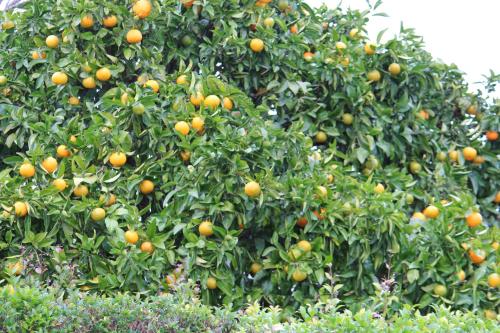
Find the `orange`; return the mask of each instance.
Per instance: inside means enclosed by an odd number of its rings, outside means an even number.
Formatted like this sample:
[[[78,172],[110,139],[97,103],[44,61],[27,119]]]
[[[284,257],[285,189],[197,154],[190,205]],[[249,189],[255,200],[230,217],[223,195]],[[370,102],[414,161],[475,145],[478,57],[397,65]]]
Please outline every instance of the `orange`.
[[[352,114],[348,113],[344,113],[342,116],[342,121],[345,125],[349,126],[352,125],[354,118]]]
[[[471,147],[467,147],[463,149],[463,153],[464,159],[468,161],[472,161],[476,158],[477,154],[477,150]]]
[[[259,263],[252,263],[251,267],[250,268],[250,272],[253,276],[254,275],[261,271],[262,269],[262,265]]]
[[[349,31],[349,35],[351,38],[355,38],[357,37],[359,33],[359,29],[355,28],[354,28]]]
[[[183,162],[187,162],[189,161],[191,156],[191,152],[187,151],[182,151],[181,153],[180,151],[181,160],[182,158]]]
[[[233,103],[231,99],[227,97],[224,97],[223,100],[223,107],[228,110],[232,110],[233,107]]]
[[[100,81],[108,81],[111,77],[111,71],[107,68],[103,67],[105,68],[100,68],[96,73],[96,78]]]
[[[171,275],[167,275],[165,279],[166,284],[169,286],[174,285],[176,281],[176,277]]]
[[[132,29],[128,31],[126,35],[126,39],[128,43],[133,44],[139,43],[141,42],[143,37],[141,32],[139,30],[135,29]]]
[[[467,113],[471,115],[476,115],[477,113],[477,106],[475,105],[470,105],[467,109]]]
[[[109,194],[107,197],[107,201],[106,202],[106,197],[105,195],[101,195],[99,198],[99,202],[104,203],[105,206],[108,207],[114,205],[116,202],[117,197],[113,194]]]
[[[428,112],[426,110],[422,109],[422,111],[421,109],[417,115],[417,117],[418,117],[423,120],[428,120],[430,116]]]
[[[376,44],[372,42],[365,43],[364,50],[367,55],[374,55],[376,51],[377,46]]]
[[[345,57],[341,59],[340,63],[345,67],[347,67],[349,65],[350,61],[349,57]]]
[[[293,34],[298,34],[298,26],[295,24],[291,26],[290,29],[290,33]]]
[[[422,169],[422,165],[415,161],[412,161],[410,164],[410,172],[414,174],[418,174]]]
[[[316,143],[320,144],[324,144],[327,140],[327,134],[325,132],[321,131],[320,131],[316,134],[315,139]]]
[[[91,15],[87,15],[83,17],[82,16],[80,24],[83,28],[87,29],[91,28],[94,24],[94,21],[92,16]]]
[[[19,174],[24,178],[30,178],[34,176],[35,174],[35,168],[31,163],[27,162],[26,162],[22,164],[19,170]]]
[[[436,156],[437,159],[442,162],[446,160],[447,157],[445,152],[438,152]]]
[[[435,286],[433,290],[434,294],[438,295],[438,296],[442,297],[446,296],[447,292],[448,292],[446,287],[443,285],[439,285],[439,284]]]
[[[11,21],[6,21],[2,22],[2,26],[1,24],[3,30],[9,30],[14,28],[15,27],[15,23]]]
[[[100,221],[104,219],[106,215],[106,213],[104,209],[102,208],[96,208],[92,210],[91,215],[91,219],[94,221]]]
[[[499,243],[495,241],[496,242],[493,242],[491,246],[492,246],[492,247],[495,251],[499,249]]]
[[[69,151],[65,145],[60,145],[59,147],[58,145],[56,152],[57,152],[57,156],[61,158],[66,158],[70,156],[71,156],[71,152]]]
[[[311,245],[308,241],[304,240],[302,240],[297,243],[298,248],[305,252],[310,252],[312,250],[312,246]]]
[[[221,102],[220,98],[214,95],[208,95],[204,100],[204,106],[209,108],[213,109],[217,108],[220,104]]]
[[[208,280],[207,278],[206,284],[207,288],[212,290],[217,288],[217,281],[216,279],[212,277],[208,277]]]
[[[54,72],[51,78],[52,82],[56,85],[65,85],[68,81],[68,77],[65,73],[61,72]]]
[[[415,212],[412,216],[412,218],[421,220],[422,221],[426,221],[427,219],[427,218],[423,213],[419,212]]]
[[[401,70],[401,69],[400,65],[396,63],[393,63],[389,65],[388,70],[389,71],[391,75],[395,76],[400,74]]]
[[[333,183],[334,179],[334,176],[332,174],[328,174],[327,177],[328,184],[329,183]]]
[[[253,52],[258,53],[262,52],[263,51],[265,47],[264,43],[261,39],[255,38],[250,41],[250,47]]]
[[[336,49],[340,52],[341,52],[347,48],[347,46],[344,42],[338,41],[340,42],[336,42],[335,47],[336,45]]]
[[[500,275],[496,273],[493,273],[489,275],[487,279],[488,280],[488,284],[490,288],[498,288],[500,285]]]
[[[318,186],[316,190],[317,194],[320,198],[326,198],[328,194],[328,192],[326,188],[327,187],[322,186]]]
[[[79,197],[84,197],[88,195],[89,191],[87,186],[85,185],[79,184],[81,185],[76,186],[74,190],[73,191],[74,196]]]
[[[187,83],[188,80],[187,75],[180,75],[176,80],[176,84],[182,85]]]
[[[43,52],[33,51],[32,54],[32,59],[34,60],[45,59],[47,56],[45,52]]]
[[[23,262],[19,261],[18,262],[12,263],[7,264],[7,269],[12,272],[16,275],[21,275],[24,268]]]
[[[464,281],[466,277],[466,273],[462,270],[461,269],[458,273],[457,271],[457,277],[459,280],[460,281]]]
[[[326,216],[326,210],[325,208],[321,208],[320,211],[315,210],[314,212],[313,210],[313,213],[319,221],[320,220],[324,220]]]
[[[152,89],[155,93],[159,93],[158,92],[160,88],[159,83],[155,80],[149,80],[145,83],[144,87],[148,87]]]
[[[112,16],[107,16],[103,18],[103,25],[108,28],[112,28],[116,26],[118,22],[117,17],[114,15],[110,15]]]
[[[180,121],[176,123],[174,127],[177,132],[184,136],[188,135],[190,129],[189,124],[184,121]]]
[[[374,189],[375,193],[380,194],[384,192],[385,190],[385,188],[383,184],[378,183],[375,187]]]
[[[140,249],[142,252],[150,254],[154,252],[154,247],[152,243],[148,241],[141,243]]]
[[[307,273],[300,270],[295,270],[292,275],[292,277],[293,281],[298,282],[300,282],[304,281],[307,277]]]
[[[304,59],[307,61],[311,61],[313,59],[314,55],[314,53],[310,52],[305,52],[303,55]]]
[[[497,315],[495,311],[487,309],[487,310],[484,311],[484,314],[487,319],[492,320],[497,320]]]
[[[307,218],[303,217],[302,217],[298,219],[296,223],[299,227],[303,228],[307,225],[308,221]]]
[[[195,94],[190,96],[190,101],[194,106],[199,107],[204,100],[204,96],[200,93],[202,92],[196,92]]]
[[[493,203],[498,203],[496,204],[500,203],[500,191],[498,192],[497,192],[493,201],[495,202]]]
[[[25,217],[28,213],[28,205],[24,202],[23,202],[17,201],[19,202],[15,202],[14,207],[15,215],[19,217]]]
[[[149,194],[153,192],[155,187],[153,182],[149,180],[144,180],[140,183],[139,188],[139,189],[142,194]]]
[[[377,70],[373,70],[369,72],[368,72],[367,76],[369,81],[371,81],[375,82],[380,81],[381,77],[381,73]]]
[[[275,21],[272,17],[267,17],[269,18],[264,19],[263,23],[265,27],[270,28],[274,27]]]
[[[72,96],[68,99],[69,104],[75,106],[76,106],[80,104],[80,101],[78,97]]]
[[[424,209],[423,214],[428,218],[436,218],[439,216],[439,212],[440,213],[438,208],[432,205],[430,205]]]
[[[193,6],[194,2],[194,0],[181,0],[182,5],[186,8],[191,8]]]
[[[203,221],[199,226],[198,230],[200,234],[200,235],[208,237],[212,235],[213,235],[213,224],[209,221]]]
[[[466,217],[466,222],[469,227],[473,228],[479,226],[482,222],[482,218],[481,214],[477,212],[473,212]]]
[[[497,131],[487,131],[486,133],[486,137],[488,141],[496,141],[498,139],[499,135]]]
[[[59,44],[59,38],[57,36],[53,35],[49,35],[46,39],[46,41],[45,41],[48,48],[57,48]]]
[[[52,157],[49,157],[44,160],[41,163],[44,170],[48,173],[52,173],[57,169],[58,165],[58,163],[56,159]]]
[[[138,18],[143,19],[149,16],[151,12],[152,8],[150,1],[146,0],[139,0],[133,5],[132,9],[134,13]]]
[[[448,153],[448,154],[451,161],[456,162],[458,161],[458,152],[455,150],[453,150]]]
[[[485,261],[486,256],[485,252],[482,250],[475,250],[470,249],[468,253],[471,260],[474,264],[480,264]]]
[[[67,188],[67,184],[65,180],[63,179],[55,179],[52,183],[52,185],[58,189],[59,191],[63,191]]]
[[[246,195],[252,198],[254,198],[260,195],[261,193],[261,189],[260,184],[254,181],[252,181],[248,183],[245,186],[244,190]]]
[[[96,83],[94,78],[92,77],[87,77],[82,80],[82,84],[84,88],[91,89],[97,88],[96,87]]]
[[[121,152],[115,152],[111,154],[109,158],[109,161],[112,166],[116,168],[119,168],[126,164],[127,160],[127,158],[125,154]]]
[[[8,80],[6,76],[2,75],[0,75],[0,86],[4,85],[6,84]]]
[[[204,121],[202,118],[198,117],[194,117],[191,124],[192,128],[196,130],[198,133],[202,133],[204,129]]]
[[[130,244],[135,244],[138,242],[139,238],[139,236],[137,232],[135,231],[129,230],[125,232],[124,237],[126,242]]]

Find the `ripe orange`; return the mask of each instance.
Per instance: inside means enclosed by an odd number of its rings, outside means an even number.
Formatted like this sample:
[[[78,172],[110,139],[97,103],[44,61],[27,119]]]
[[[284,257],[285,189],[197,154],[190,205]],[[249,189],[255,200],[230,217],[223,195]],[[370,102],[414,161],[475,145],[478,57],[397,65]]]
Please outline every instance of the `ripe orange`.
[[[302,217],[298,219],[296,223],[299,227],[303,228],[307,225],[308,221],[307,218],[303,217]]]
[[[109,158],[109,161],[112,166],[116,168],[119,168],[126,164],[127,160],[126,154],[125,154],[121,152],[115,152],[111,154]]]
[[[306,52],[303,54],[303,58],[307,61],[308,61],[308,62],[312,60],[314,56],[314,53],[310,52]]]
[[[70,98],[69,96],[68,103],[71,105],[76,106],[80,104],[80,101],[78,97],[72,96]]]
[[[46,59],[47,56],[45,52],[33,51],[32,54],[32,58],[33,60]]]
[[[96,88],[96,83],[94,78],[92,77],[87,77],[82,80],[82,86],[87,89],[92,89]]]
[[[176,123],[174,127],[177,132],[185,136],[189,134],[190,128],[188,123],[184,121],[180,121]]]
[[[374,55],[376,51],[377,46],[376,44],[372,42],[365,43],[364,50],[367,55]]]
[[[65,180],[63,179],[55,179],[52,183],[54,187],[56,187],[59,191],[63,191],[67,188],[67,184]]]
[[[380,81],[381,77],[381,73],[377,70],[373,70],[369,72],[368,72],[367,76],[369,81],[371,81],[375,82]]]
[[[295,24],[291,26],[290,29],[291,34],[298,34],[298,26]]]
[[[326,216],[326,210],[325,208],[321,208],[320,211],[315,210],[314,212],[313,210],[313,213],[319,221],[320,220],[324,220]]]
[[[204,96],[200,93],[202,92],[196,92],[195,94],[190,96],[190,101],[195,107],[199,107],[204,100]]]
[[[143,37],[141,32],[139,30],[135,29],[132,29],[128,31],[126,35],[126,39],[128,43],[133,44],[139,43],[141,42]]]
[[[59,38],[57,36],[53,35],[49,35],[46,39],[46,41],[45,41],[48,48],[57,48],[59,44]]]
[[[26,162],[22,164],[19,170],[19,174],[24,178],[30,178],[34,176],[35,174],[35,168],[31,163],[27,162]]]
[[[250,272],[253,276],[254,275],[261,271],[262,269],[262,265],[259,263],[254,262],[254,264],[253,262],[250,268]]]
[[[142,194],[149,194],[153,192],[155,187],[153,182],[149,180],[144,180],[140,183],[139,188],[139,189]]]
[[[246,195],[252,198],[254,198],[260,195],[261,193],[261,189],[260,184],[254,181],[248,182],[245,186],[244,190]]]
[[[500,285],[500,275],[496,273],[493,273],[489,275],[487,279],[488,280],[488,284],[490,288],[498,288]]]
[[[458,152],[455,150],[453,150],[448,153],[448,154],[451,161],[456,162],[458,161]]]
[[[499,135],[497,131],[487,131],[486,133],[486,137],[488,141],[496,141],[498,139]]]
[[[385,186],[384,188],[383,184],[378,183],[375,187],[374,191],[376,192],[374,193],[380,194],[384,192],[385,192]]]
[[[478,110],[477,111],[477,106],[472,104],[473,105],[470,105],[467,109],[467,113],[471,115],[476,115]]]
[[[57,156],[61,158],[66,158],[71,156],[71,152],[67,148],[65,145],[60,145],[59,147],[58,145],[56,152],[57,152]]]
[[[42,164],[43,170],[44,168],[46,172],[51,174],[52,173],[57,169],[58,165],[58,163],[56,159],[52,157],[49,157],[44,160],[43,160],[41,164]]]
[[[292,277],[293,281],[297,282],[301,282],[305,280],[307,277],[307,273],[297,269],[293,272]]]
[[[400,65],[396,63],[393,63],[389,65],[388,70],[389,71],[391,75],[395,76],[400,74],[401,70],[401,66]]]
[[[227,97],[224,97],[223,100],[223,107],[228,110],[232,110],[233,107],[233,103],[231,99]]]
[[[343,57],[340,62],[344,67],[347,67],[348,66],[350,62],[350,58],[348,57]]]
[[[474,213],[469,214],[466,218],[467,225],[472,228],[479,226],[482,222],[482,218],[481,214],[477,212],[472,212]]]
[[[437,218],[439,215],[439,210],[436,206],[430,205],[424,209],[423,214],[428,218]]]
[[[165,279],[166,284],[169,286],[174,285],[176,281],[176,277],[172,275],[167,275]]]
[[[417,115],[417,117],[418,117],[423,120],[428,120],[430,116],[428,112],[424,109],[422,109],[422,111],[421,109]]]
[[[181,0],[182,5],[186,8],[191,8],[193,6],[194,2],[194,0]]]
[[[463,153],[464,159],[468,161],[472,161],[476,158],[477,154],[477,150],[471,147],[467,147],[463,149]]]
[[[79,184],[81,185],[76,186],[74,190],[73,191],[74,196],[79,197],[84,197],[88,195],[89,191],[87,186],[85,185]]]
[[[96,78],[100,81],[108,81],[111,77],[111,72],[108,68],[104,67],[105,68],[100,68],[96,73]]]
[[[212,109],[218,108],[221,102],[220,98],[214,95],[208,95],[204,100],[204,106],[209,108]]]
[[[112,28],[116,26],[118,22],[118,20],[116,16],[114,15],[110,15],[112,16],[107,16],[103,18],[103,25],[107,28]]]
[[[297,243],[298,248],[305,252],[310,252],[312,250],[312,246],[311,245],[308,241],[304,240],[302,240]]]
[[[25,202],[21,202],[19,201],[14,203],[14,211],[16,216],[21,217],[25,217],[28,213],[28,206]]]
[[[138,18],[143,19],[149,16],[151,12],[152,8],[150,1],[146,0],[139,0],[133,5],[132,9],[134,13]]]
[[[250,41],[250,47],[253,52],[258,53],[262,52],[263,51],[265,47],[264,43],[261,39],[255,38]]]
[[[189,151],[182,151],[181,153],[180,151],[181,160],[182,158],[183,162],[187,162],[189,161],[191,156],[191,152]]]
[[[208,277],[208,280],[207,278],[206,284],[207,288],[212,290],[217,288],[217,281],[216,279],[212,277]]]
[[[92,210],[91,215],[91,219],[96,222],[99,221],[103,220],[105,218],[106,214],[105,210],[102,208],[96,208]]]
[[[149,80],[145,83],[144,87],[148,87],[152,89],[155,93],[159,93],[158,92],[160,88],[160,87],[159,83],[155,80]]]
[[[117,199],[115,195],[114,194],[110,194],[107,196],[107,200],[106,202],[106,197],[105,195],[101,195],[99,198],[99,202],[104,203],[105,206],[107,207],[111,206],[116,203],[116,199]]]
[[[187,83],[188,80],[187,75],[180,75],[176,80],[176,84],[182,85]]]
[[[85,15],[85,16],[81,18],[81,22],[80,23],[81,27],[86,28],[84,29],[88,29],[90,28],[94,25],[94,21],[92,16],[90,15]]]
[[[485,252],[482,250],[475,250],[470,249],[468,253],[471,260],[474,264],[480,264],[485,261],[486,256]]]
[[[150,254],[154,252],[154,247],[152,243],[148,241],[141,243],[140,249],[142,252]]]
[[[412,216],[412,218],[417,219],[418,219],[425,222],[427,219],[427,218],[423,213],[419,212],[415,212]]]
[[[199,226],[198,230],[200,234],[200,235],[208,237],[212,235],[213,235],[213,224],[209,221],[203,221]]]
[[[493,201],[495,202],[493,203],[498,203],[496,204],[500,203],[500,191],[498,192],[497,192]]]
[[[54,72],[51,78],[52,82],[56,85],[65,85],[68,81],[68,77],[65,73],[61,72]]]
[[[322,144],[326,143],[327,139],[327,134],[325,132],[321,131],[320,131],[316,134],[315,139],[316,143],[321,144]]]
[[[196,130],[198,133],[202,133],[204,130],[204,121],[202,118],[198,117],[194,117],[191,124],[192,128]]]
[[[125,232],[124,237],[126,242],[130,244],[135,244],[138,242],[139,238],[139,236],[137,232],[135,231],[129,230]]]
[[[327,177],[328,184],[329,183],[333,183],[334,179],[334,176],[332,174],[328,174]]]

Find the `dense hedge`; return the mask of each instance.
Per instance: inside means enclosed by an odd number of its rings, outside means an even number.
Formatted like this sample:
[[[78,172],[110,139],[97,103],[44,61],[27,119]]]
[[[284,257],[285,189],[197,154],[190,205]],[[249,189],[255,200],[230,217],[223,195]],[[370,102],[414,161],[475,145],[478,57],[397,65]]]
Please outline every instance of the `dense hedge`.
[[[54,289],[44,290],[28,287],[6,287],[0,290],[0,331],[5,332],[49,331],[54,332],[289,332],[450,332],[498,332],[500,327],[496,321],[486,319],[482,316],[469,312],[451,312],[444,307],[436,308],[434,313],[423,315],[406,308],[388,320],[369,310],[364,310],[354,313],[349,311],[339,312],[334,298],[325,304],[300,308],[301,319],[283,318],[278,308],[262,310],[257,306],[249,306],[245,311],[233,312],[224,309],[208,307],[202,304],[191,286],[183,285],[174,293],[152,297],[142,300],[134,296],[119,294],[112,298],[82,293],[71,293],[63,298],[63,291]]]

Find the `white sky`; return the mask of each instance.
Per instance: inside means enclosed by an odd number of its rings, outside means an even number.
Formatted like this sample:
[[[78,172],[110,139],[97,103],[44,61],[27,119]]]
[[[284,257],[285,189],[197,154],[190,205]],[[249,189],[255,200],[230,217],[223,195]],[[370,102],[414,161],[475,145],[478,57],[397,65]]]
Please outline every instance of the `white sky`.
[[[424,37],[426,48],[434,57],[442,60],[447,63],[454,63],[467,74],[467,78],[470,83],[483,80],[482,75],[488,74],[490,69],[500,74],[500,0],[383,0],[382,4],[376,11],[386,13],[390,17],[372,17],[367,27],[369,37],[375,39],[378,32],[386,28],[385,37],[391,37],[399,32],[401,21],[405,27],[414,28],[416,33]],[[344,0],[341,8],[368,9],[367,0]],[[340,0],[306,0],[311,6],[318,6],[325,3],[333,8],[338,6]],[[496,95],[500,96],[500,91],[497,87]],[[376,0],[369,0],[373,4]]]

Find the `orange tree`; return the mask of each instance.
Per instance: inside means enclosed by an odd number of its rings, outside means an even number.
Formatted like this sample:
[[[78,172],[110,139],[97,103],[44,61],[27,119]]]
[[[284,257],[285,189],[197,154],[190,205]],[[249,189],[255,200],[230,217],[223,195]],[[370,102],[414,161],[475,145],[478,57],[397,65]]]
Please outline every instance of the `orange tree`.
[[[346,303],[353,304],[376,291],[374,281],[396,279],[393,288],[403,300],[427,306],[434,300],[473,308],[498,306],[498,299],[486,277],[497,270],[498,208],[498,106],[489,107],[483,96],[470,94],[457,68],[434,62],[412,30],[403,30],[400,38],[370,44],[363,35],[367,12],[312,9],[301,1],[140,1],[121,4],[105,1],[28,2],[22,12],[6,12],[2,22],[0,60],[0,124],[6,139],[0,146],[2,156],[1,203],[4,209],[0,245],[6,275],[16,273],[46,279],[55,272],[61,273],[58,283],[110,291],[117,289],[151,292],[164,288],[184,276],[200,281],[206,301],[239,304],[258,299],[271,304],[293,305],[339,292]],[[483,216],[478,225],[468,226],[465,218],[478,209]],[[430,208],[410,219],[410,215],[434,204],[441,214]]]

